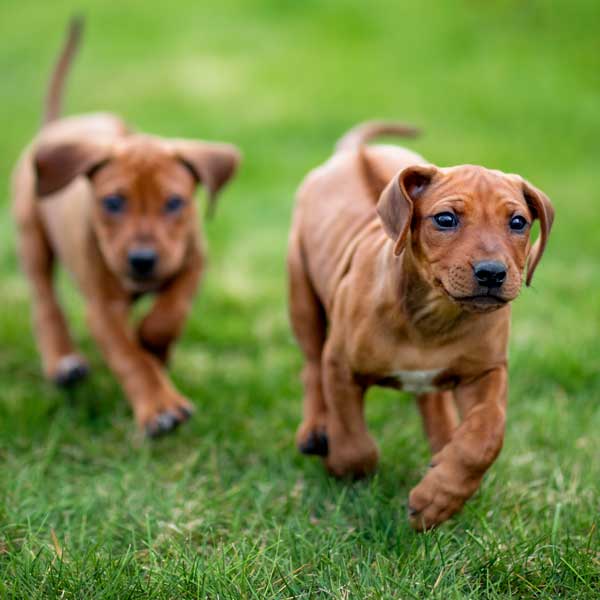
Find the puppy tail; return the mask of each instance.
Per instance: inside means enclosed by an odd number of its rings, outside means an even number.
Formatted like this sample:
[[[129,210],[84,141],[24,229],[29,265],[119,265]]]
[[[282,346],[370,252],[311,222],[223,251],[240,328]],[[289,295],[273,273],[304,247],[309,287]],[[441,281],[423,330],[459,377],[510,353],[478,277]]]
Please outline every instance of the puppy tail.
[[[388,178],[379,173],[376,166],[370,161],[365,148],[366,143],[376,137],[383,135],[394,135],[406,137],[414,137],[421,133],[418,129],[409,125],[394,122],[376,121],[367,121],[356,126],[347,132],[337,143],[335,149],[336,153],[346,151],[357,151],[359,165],[367,190],[375,204],[388,183]]]
[[[79,45],[84,23],[83,18],[79,16],[75,16],[70,20],[66,39],[53,71],[44,104],[44,110],[43,125],[55,120],[60,117],[64,84],[71,64]]]
[[[382,135],[394,135],[404,137],[416,137],[420,132],[420,130],[412,126],[395,122],[377,121],[368,121],[359,124],[348,131],[337,143],[335,149],[336,153],[338,152],[358,149],[372,139]]]

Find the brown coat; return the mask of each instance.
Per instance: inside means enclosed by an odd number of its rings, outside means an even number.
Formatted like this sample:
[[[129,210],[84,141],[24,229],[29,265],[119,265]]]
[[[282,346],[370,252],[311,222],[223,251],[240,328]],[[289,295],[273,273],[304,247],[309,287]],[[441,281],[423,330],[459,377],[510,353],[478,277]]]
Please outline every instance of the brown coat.
[[[469,165],[440,170],[410,151],[395,146],[362,146],[370,137],[383,132],[406,132],[400,126],[374,123],[360,126],[346,137],[335,155],[306,178],[299,191],[290,237],[289,259],[291,320],[305,357],[305,418],[297,434],[301,451],[323,455],[328,468],[334,475],[364,475],[375,468],[378,451],[364,424],[363,395],[370,384],[390,386],[416,393],[434,454],[433,467],[410,497],[412,523],[419,528],[435,525],[454,513],[475,490],[484,472],[501,450],[505,418],[507,345],[510,319],[510,302],[518,295],[528,255],[530,279],[546,242],[554,213],[546,197],[521,178]],[[535,217],[543,224],[540,242],[532,249],[529,243],[529,226]],[[458,426],[455,402],[464,421]],[[453,226],[440,226],[435,219]]]
[[[204,259],[194,197],[198,183],[206,187],[211,205],[222,186],[234,175],[240,153],[231,145],[197,141],[161,138],[132,132],[118,117],[107,113],[58,119],[64,79],[79,37],[80,23],[74,22],[51,81],[44,126],[22,155],[13,174],[14,215],[18,226],[19,254],[32,288],[35,331],[46,375],[60,385],[73,385],[87,373],[87,363],[75,349],[53,287],[53,267],[57,259],[66,267],[85,299],[88,323],[111,369],[116,373],[132,406],[138,423],[150,436],[168,432],[189,417],[193,406],[171,384],[165,367],[172,344],[180,335],[200,280]],[[157,296],[149,312],[133,330],[128,316],[132,304],[140,295],[151,292]]]

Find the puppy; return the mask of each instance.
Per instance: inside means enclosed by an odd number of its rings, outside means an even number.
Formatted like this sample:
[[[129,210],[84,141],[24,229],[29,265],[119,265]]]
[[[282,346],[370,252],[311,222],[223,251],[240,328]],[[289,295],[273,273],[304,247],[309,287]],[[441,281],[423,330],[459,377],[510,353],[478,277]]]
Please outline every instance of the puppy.
[[[32,287],[34,326],[46,376],[61,386],[73,385],[88,373],[87,363],[75,349],[53,287],[54,259],[59,259],[73,277],[85,299],[88,323],[110,368],[115,372],[130,402],[137,421],[150,437],[170,431],[189,417],[194,407],[173,386],[164,370],[172,344],[180,335],[202,274],[204,259],[194,199],[197,184],[205,185],[211,209],[217,193],[233,175],[239,160],[239,152],[231,145],[156,137],[132,132],[119,118],[110,114],[95,114],[58,119],[63,83],[79,39],[81,24],[74,21],[50,83],[43,128],[19,160],[13,177],[14,213],[18,227],[20,259]],[[154,305],[133,332],[128,321],[128,311],[135,300],[147,292],[156,295]]]
[[[503,442],[507,393],[507,350],[511,301],[518,296],[528,259],[527,286],[531,280],[546,246],[555,212],[547,196],[520,177],[470,164],[442,169],[427,163],[421,156],[397,146],[363,146],[369,139],[381,134],[415,134],[413,129],[394,124],[373,122],[355,127],[339,143],[334,157],[308,175],[300,189],[291,228],[288,257],[290,314],[294,332],[304,355],[304,418],[296,435],[300,452],[322,456],[329,471],[336,476],[364,476],[375,469],[379,453],[364,421],[363,402],[365,392],[370,385],[390,386],[416,394],[433,456],[429,470],[409,496],[409,519],[416,529],[426,529],[439,524],[458,511],[478,487],[483,476],[500,451]],[[530,228],[536,218],[540,224],[540,238],[530,245]]]

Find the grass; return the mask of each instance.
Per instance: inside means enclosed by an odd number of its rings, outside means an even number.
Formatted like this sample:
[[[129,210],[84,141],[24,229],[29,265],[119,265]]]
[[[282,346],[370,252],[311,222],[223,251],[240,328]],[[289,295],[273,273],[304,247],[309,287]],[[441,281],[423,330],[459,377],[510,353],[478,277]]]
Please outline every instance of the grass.
[[[171,369],[175,382],[198,406],[195,418],[174,436],[152,444],[139,439],[120,389],[102,362],[82,320],[82,303],[64,276],[59,286],[78,342],[94,366],[93,378],[67,398],[43,381],[29,323],[29,294],[15,255],[8,194],[0,209],[0,598],[45,598],[591,598],[600,597],[600,541],[598,532],[600,457],[600,306],[598,208],[600,70],[599,5],[595,0],[456,2],[224,0],[218,3],[92,2],[86,3],[88,30],[69,85],[67,111],[115,110],[141,129],[165,135],[234,141],[245,153],[244,169],[222,198],[215,220],[205,225],[211,265]],[[355,122],[372,117],[399,118],[423,127],[426,135],[410,145],[438,164],[478,163],[524,175],[551,196],[557,209],[556,228],[531,290],[524,290],[513,311],[510,403],[505,448],[481,488],[462,513],[434,532],[418,536],[407,527],[404,502],[427,464],[427,450],[416,409],[408,396],[377,390],[370,393],[367,418],[383,452],[377,476],[353,485],[329,480],[318,462],[298,456],[292,440],[300,414],[300,357],[286,318],[284,254],[294,190],[306,171],[327,157],[336,138]],[[0,44],[1,185],[7,191],[10,167],[39,124],[44,86],[66,22],[79,3],[5,0],[0,7],[3,35]]]

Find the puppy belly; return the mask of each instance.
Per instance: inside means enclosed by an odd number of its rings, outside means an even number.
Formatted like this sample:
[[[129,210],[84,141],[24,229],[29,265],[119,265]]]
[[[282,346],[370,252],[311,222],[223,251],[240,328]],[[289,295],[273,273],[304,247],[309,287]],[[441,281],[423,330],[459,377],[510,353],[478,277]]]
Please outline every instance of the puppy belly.
[[[402,390],[418,394],[437,391],[439,388],[432,383],[438,375],[442,373],[445,369],[440,369],[426,370],[403,370],[394,372],[389,376],[398,381]]]

